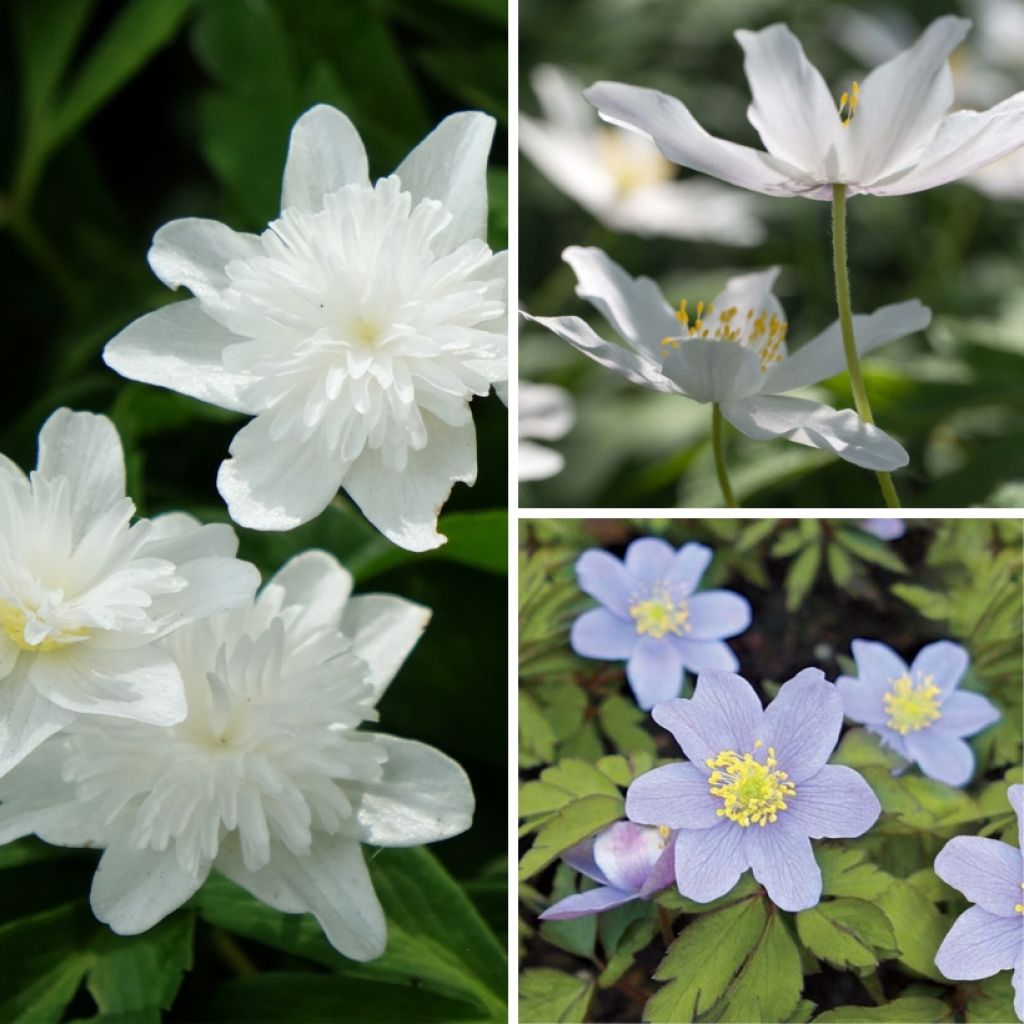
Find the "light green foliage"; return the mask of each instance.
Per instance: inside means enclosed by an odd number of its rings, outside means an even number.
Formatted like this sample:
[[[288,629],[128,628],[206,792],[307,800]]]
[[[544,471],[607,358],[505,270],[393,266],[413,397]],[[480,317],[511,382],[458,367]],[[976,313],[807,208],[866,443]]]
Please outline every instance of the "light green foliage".
[[[840,898],[822,901],[818,906],[796,914],[796,926],[799,937],[811,953],[841,969],[848,969],[864,974],[872,972],[881,960],[892,958],[898,954],[893,929],[884,912],[865,899]]]
[[[519,978],[519,1020],[524,1024],[576,1024],[585,1020],[593,986],[592,982],[571,977],[559,971],[543,968],[531,968],[524,972]]]

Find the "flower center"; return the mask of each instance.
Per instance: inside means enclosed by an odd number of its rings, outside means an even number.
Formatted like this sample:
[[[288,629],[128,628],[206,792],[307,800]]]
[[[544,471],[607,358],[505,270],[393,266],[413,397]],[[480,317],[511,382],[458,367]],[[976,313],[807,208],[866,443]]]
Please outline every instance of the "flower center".
[[[674,175],[674,167],[648,139],[620,129],[605,128],[599,131],[596,142],[598,154],[614,181],[617,194],[623,196],[647,186],[668,180]]]
[[[371,347],[379,340],[382,333],[381,328],[375,323],[364,318],[359,318],[356,323],[352,332],[355,339],[366,346]]]
[[[15,645],[22,650],[35,653],[50,652],[88,637],[90,631],[84,628],[72,629],[63,629],[58,625],[48,624],[40,614],[40,609],[32,609],[28,612],[23,608],[9,601],[0,601],[0,628]]]
[[[717,815],[733,821],[745,828],[753,824],[763,827],[776,821],[778,812],[788,809],[786,800],[796,794],[795,785],[789,781],[787,773],[777,769],[776,749],[769,746],[765,762],[757,761],[753,754],[748,752],[741,755],[732,750],[722,751],[716,757],[707,759],[705,763],[712,770],[708,777],[709,792],[723,801],[723,806],[717,810]],[[755,744],[755,750],[763,745],[759,739]]]
[[[907,674],[891,681],[891,689],[883,697],[884,708],[888,716],[887,726],[902,735],[927,728],[941,717],[938,698],[941,692],[930,675],[922,677],[916,684]]]
[[[839,116],[844,127],[849,126],[856,112],[859,100],[859,83],[855,80],[852,84],[850,91],[842,94],[839,103]]]
[[[770,311],[749,309],[745,311],[734,305],[718,312],[717,319],[713,317],[715,305],[698,302],[692,323],[686,299],[682,299],[675,314],[684,331],[683,337],[734,342],[757,353],[762,373],[783,358],[781,350],[786,338],[789,324]],[[664,355],[680,346],[680,339],[666,336],[661,342]]]
[[[641,635],[648,635],[655,639],[660,639],[670,632],[680,637],[690,630],[688,606],[684,600],[674,600],[670,594],[665,591],[659,591],[649,598],[635,602],[629,607],[629,612],[635,623],[636,632]]]

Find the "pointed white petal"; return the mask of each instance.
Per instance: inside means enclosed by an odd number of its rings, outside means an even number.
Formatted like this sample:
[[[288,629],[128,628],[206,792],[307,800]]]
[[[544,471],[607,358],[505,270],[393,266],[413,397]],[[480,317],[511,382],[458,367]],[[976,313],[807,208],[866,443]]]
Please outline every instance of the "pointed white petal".
[[[866,469],[891,471],[907,465],[909,458],[904,449],[894,440],[875,426],[864,423],[852,409],[839,410],[808,400],[787,397],[760,395],[740,401],[722,403],[721,413],[739,430],[747,436],[759,440],[784,437],[801,444],[833,452],[841,458]]]
[[[437,532],[437,518],[455,483],[462,482],[472,485],[476,480],[477,466],[475,430],[472,418],[461,426],[453,427],[428,414],[424,414],[429,443],[421,451],[409,450],[406,467],[400,473],[385,465],[377,450],[367,449],[358,457],[344,477],[343,486],[373,525],[394,543],[408,550],[421,551],[439,547],[446,539]]]
[[[228,263],[237,259],[248,259],[263,254],[261,238],[251,234],[237,232],[217,221],[198,218],[184,218],[167,223],[156,232],[147,257],[152,269],[164,284],[173,289],[183,285],[199,299],[214,298],[220,290],[228,286],[229,280],[225,270]]]
[[[237,559],[214,556],[195,559],[177,567],[176,574],[187,582],[187,587],[174,593],[160,596],[154,600],[151,615],[158,624],[157,636],[164,636],[184,624],[228,610],[242,607],[251,601],[260,583],[259,571],[251,564]]]
[[[11,770],[47,739],[69,724],[75,717],[73,713],[55,705],[33,687],[28,677],[27,667],[19,665],[0,685],[0,776]]]
[[[294,556],[271,578],[264,589],[264,595],[280,590],[280,603],[282,608],[291,608],[295,618],[291,620],[288,630],[289,639],[297,642],[300,638],[323,628],[338,629],[353,586],[352,576],[335,557],[324,551],[310,550]]]
[[[180,512],[173,512],[157,516],[150,520],[151,530],[143,551],[146,557],[165,559],[179,565],[204,557],[218,557],[233,558],[237,553],[239,540],[232,526],[223,523],[203,524],[192,515]]]
[[[569,392],[555,385],[533,383],[522,379],[519,383],[519,411],[518,432],[520,437],[529,437],[544,440],[558,440],[566,435],[575,422],[574,402]]]
[[[430,621],[431,609],[402,598],[383,594],[368,594],[352,598],[345,609],[341,626],[342,632],[352,640],[355,653],[369,668],[368,681],[379,699],[414,647]]]
[[[597,119],[592,108],[583,97],[583,83],[574,75],[562,68],[551,64],[540,64],[530,72],[530,82],[545,117],[561,132],[588,133],[594,129]]]
[[[746,398],[757,393],[761,385],[763,375],[760,368],[760,360],[756,353],[735,343],[692,338],[681,342],[679,348],[670,350],[662,371],[681,391],[700,402],[720,402]]]
[[[546,479],[558,474],[565,468],[565,458],[561,453],[530,441],[521,439],[518,444],[517,459],[518,481],[525,482]]]
[[[613,82],[599,82],[587,89],[584,94],[610,122],[633,128],[651,136],[668,160],[738,186],[771,195],[801,195],[818,187],[800,171],[754,149],[713,137],[700,126],[680,100],[657,91]]]
[[[224,836],[220,843],[213,868],[269,906],[284,913],[304,913],[307,908],[305,901],[295,893],[273,856],[266,866],[255,871],[246,868],[241,851],[241,844],[237,830]]]
[[[843,371],[846,367],[840,326],[837,320],[822,333],[768,371],[762,390],[762,394],[780,394],[815,384]],[[860,355],[864,355],[889,342],[926,328],[931,320],[931,310],[914,299],[882,307],[868,315],[856,315],[853,319],[857,350]]]
[[[322,209],[324,196],[350,184],[369,185],[367,153],[358,132],[346,114],[331,106],[319,104],[307,111],[297,120],[292,128],[283,179],[281,205],[282,211],[293,207],[308,212],[316,212]]]
[[[191,299],[163,307],[132,322],[107,343],[103,352],[104,363],[123,377],[163,387],[233,411],[253,412],[242,397],[249,379],[243,374],[226,370],[221,359],[225,348],[244,340],[223,327],[204,312],[198,300]]]
[[[469,239],[487,239],[487,198],[486,167],[496,122],[490,115],[470,111],[453,114],[443,120],[403,161],[395,171],[404,189],[411,192],[415,202],[425,198],[441,201],[453,215],[453,221],[438,238],[436,245],[453,249]]]

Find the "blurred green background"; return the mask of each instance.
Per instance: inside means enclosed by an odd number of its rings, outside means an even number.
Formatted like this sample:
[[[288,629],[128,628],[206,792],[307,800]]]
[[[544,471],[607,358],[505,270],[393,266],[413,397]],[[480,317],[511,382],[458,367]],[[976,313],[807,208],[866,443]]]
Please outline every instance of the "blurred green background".
[[[1020,162],[997,200],[967,182],[901,198],[856,197],[848,208],[853,304],[860,313],[916,296],[935,311],[928,332],[884,347],[863,365],[876,420],[908,449],[912,464],[895,476],[904,503],[919,507],[1024,504],[1024,161]],[[951,12],[974,18],[974,29],[953,60],[958,105],[985,108],[1024,87],[1024,8],[1020,0],[919,0],[897,3],[815,0],[563,0],[559,4],[521,0],[521,110],[537,115],[528,72],[542,62],[561,65],[587,84],[605,78],[659,89],[682,99],[711,134],[762,148],[746,117],[749,95],[733,30],[784,21],[795,32],[837,96],[870,67],[889,57],[886,45],[907,45],[934,17]],[[602,320],[573,294],[574,278],[559,256],[567,244],[600,245],[633,275],[646,274],[658,280],[670,302],[713,298],[728,275],[776,263],[784,268],[777,290],[788,315],[791,350],[815,336],[836,318],[827,202],[750,196],[767,227],[767,240],[752,248],[612,233],[554,187],[524,156],[521,160],[520,241],[521,306],[536,315],[584,315],[606,339],[614,336]],[[713,506],[721,504],[709,445],[710,407],[638,389],[535,326],[522,325],[520,377],[568,387],[577,405],[578,423],[557,447],[568,459],[562,474],[521,488],[523,506]],[[767,506],[877,506],[882,500],[870,475],[819,452],[786,441],[750,442],[729,428],[727,455],[734,486],[743,504]],[[822,399],[840,407],[853,405],[844,373],[819,390]]]
[[[350,115],[366,142],[373,175],[387,174],[446,113],[481,108],[500,121],[492,153],[490,243],[497,250],[507,246],[506,11],[502,0],[12,0],[0,5],[0,251],[5,358],[0,381],[0,450],[27,469],[35,464],[35,434],[51,411],[61,405],[110,414],[119,428],[127,454],[130,490],[143,516],[181,508],[210,521],[227,519],[215,486],[216,470],[243,418],[167,391],[123,381],[101,363],[100,349],[124,324],[161,304],[179,299],[152,276],[145,259],[151,235],[164,222],[184,215],[216,218],[239,230],[260,232],[277,213],[288,134],[295,117],[318,101],[334,104]],[[474,402],[481,474],[475,488],[457,486],[440,527],[452,540],[438,552],[419,556],[393,548],[344,500],[306,527],[281,535],[243,531],[241,553],[269,576],[290,556],[311,546],[331,550],[357,575],[357,590],[397,593],[432,607],[432,625],[381,704],[381,729],[434,744],[467,768],[478,800],[474,827],[464,836],[431,848],[489,924],[492,941],[504,946],[507,807],[506,568],[506,409],[494,397]],[[30,841],[0,850],[0,1019],[15,1019],[31,993],[52,995],[54,964],[39,961],[27,928],[70,898],[84,903],[95,854],[71,854],[53,863]],[[196,938],[202,969],[189,975],[168,1019],[247,1018],[321,1019],[330,995],[306,984],[251,1001],[252,989],[209,1003],[214,986],[235,973],[202,923]],[[438,932],[416,939],[423,958],[410,997],[429,1010],[432,941],[452,943],[453,970],[479,982],[492,947],[467,939],[466,911],[438,888],[431,898],[451,909],[423,908],[417,927]],[[258,971],[312,970],[310,959],[343,974],[354,966],[321,949],[286,952],[289,940],[238,940]],[[67,1009],[51,1004],[31,1019],[83,1018],[104,1005],[91,981]],[[66,967],[106,929],[88,920],[51,958]],[[373,983],[413,986],[408,971],[382,963],[355,973]],[[381,885],[421,863],[387,851],[375,863]],[[499,949],[484,985],[501,1006],[505,985]],[[458,943],[480,947],[459,967]],[[356,984],[350,1000],[353,1014],[367,992]]]

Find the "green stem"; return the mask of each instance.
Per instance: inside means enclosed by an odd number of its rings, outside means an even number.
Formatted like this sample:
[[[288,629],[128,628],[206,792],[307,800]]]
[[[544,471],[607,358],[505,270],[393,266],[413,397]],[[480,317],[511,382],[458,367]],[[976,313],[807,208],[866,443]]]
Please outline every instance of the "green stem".
[[[718,403],[713,403],[712,410],[712,439],[717,478],[727,507],[734,508],[740,507],[731,488],[725,462],[723,440],[723,420]]]
[[[230,934],[220,928],[215,928],[211,930],[211,939],[216,951],[221,958],[234,972],[238,976],[246,977],[258,975],[260,972]]]
[[[875,425],[867,392],[861,372],[854,331],[847,258],[846,203],[846,188],[844,184],[833,184],[832,214],[833,256],[836,295],[845,357],[856,410],[861,419],[868,424]],[[901,505],[891,475],[887,472],[877,471],[876,476],[888,507],[898,509]]]

